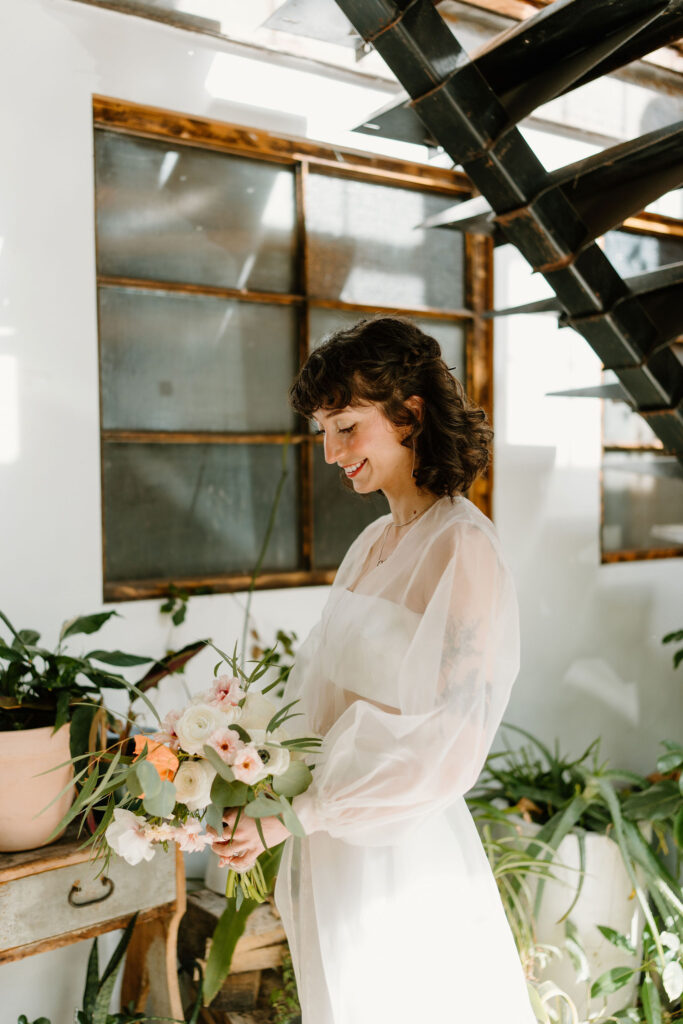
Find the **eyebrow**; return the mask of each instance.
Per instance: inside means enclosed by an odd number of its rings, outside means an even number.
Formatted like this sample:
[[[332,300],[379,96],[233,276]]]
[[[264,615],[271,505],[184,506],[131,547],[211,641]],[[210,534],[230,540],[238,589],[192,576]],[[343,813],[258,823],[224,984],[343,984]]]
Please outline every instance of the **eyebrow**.
[[[331,412],[326,418],[329,420],[333,419],[347,412],[349,407],[345,407],[345,409],[339,410],[335,412]],[[315,418],[316,417],[311,417],[313,421],[319,426],[321,426]]]

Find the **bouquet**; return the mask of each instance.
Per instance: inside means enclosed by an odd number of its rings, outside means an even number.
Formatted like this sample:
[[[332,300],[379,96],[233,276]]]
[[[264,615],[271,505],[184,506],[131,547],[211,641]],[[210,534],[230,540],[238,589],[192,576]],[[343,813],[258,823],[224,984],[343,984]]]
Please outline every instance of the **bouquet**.
[[[233,835],[242,814],[254,819],[266,852],[267,846],[259,819],[277,815],[293,835],[305,835],[291,804],[292,798],[308,789],[313,774],[303,758],[321,745],[319,737],[289,737],[284,725],[298,714],[292,710],[297,700],[279,709],[265,695],[280,679],[261,690],[250,689],[272,664],[271,650],[248,675],[239,667],[235,653],[231,658],[215,647],[220,656],[210,688],[182,709],[172,710],[162,722],[150,702],[146,700],[161,728],[151,736],[137,734],[133,737],[134,749],[125,754],[122,740],[103,752],[77,776],[77,782],[87,775],[68,817],[98,809],[102,816],[92,839],[104,848],[105,855],[115,852],[133,865],[153,857],[157,846],[175,842],[184,851],[200,851],[224,835],[224,812],[236,809]],[[258,860],[229,870],[226,895],[236,899],[238,909],[245,897],[260,903],[267,897],[269,883]],[[218,674],[225,661],[230,671]],[[221,858],[221,865],[231,862],[229,856]]]

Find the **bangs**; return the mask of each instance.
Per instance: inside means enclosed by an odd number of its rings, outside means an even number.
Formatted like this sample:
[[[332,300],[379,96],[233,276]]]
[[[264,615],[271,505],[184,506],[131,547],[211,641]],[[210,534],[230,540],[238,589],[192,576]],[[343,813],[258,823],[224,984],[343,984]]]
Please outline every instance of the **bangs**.
[[[345,360],[338,357],[342,354],[333,347],[328,348],[324,345],[312,353],[289,391],[289,401],[295,412],[309,419],[317,408],[327,411],[336,411],[358,403],[363,398],[361,381],[351,368],[343,365]]]

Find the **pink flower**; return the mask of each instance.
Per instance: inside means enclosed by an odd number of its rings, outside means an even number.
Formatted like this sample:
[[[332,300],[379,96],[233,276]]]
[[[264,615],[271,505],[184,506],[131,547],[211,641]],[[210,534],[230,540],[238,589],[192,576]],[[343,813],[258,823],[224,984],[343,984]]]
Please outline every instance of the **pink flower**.
[[[219,730],[213,733],[208,740],[208,745],[217,751],[223,761],[227,764],[232,764],[237,754],[244,746],[238,735],[233,729],[228,728],[224,730]]]
[[[232,766],[232,770],[235,776],[235,778],[248,784],[254,784],[267,776],[268,770],[261,759],[256,749],[251,746],[244,746],[236,753]]]
[[[183,851],[190,852],[201,851],[213,841],[213,837],[202,831],[203,826],[201,822],[195,818],[189,818],[183,825],[179,826],[174,829],[174,840]]]
[[[164,744],[175,752],[179,747],[179,739],[175,729],[176,724],[181,716],[182,712],[177,710],[172,710],[167,713],[162,723],[162,727],[160,731],[154,734],[152,738],[158,742]]]
[[[153,842],[164,842],[174,840],[175,836],[175,828],[171,825],[167,823],[159,824],[147,824],[145,827],[145,836]]]
[[[245,695],[238,679],[225,674],[215,678],[209,701],[209,703],[213,704],[222,709],[226,709],[232,706],[237,706],[239,702]]]

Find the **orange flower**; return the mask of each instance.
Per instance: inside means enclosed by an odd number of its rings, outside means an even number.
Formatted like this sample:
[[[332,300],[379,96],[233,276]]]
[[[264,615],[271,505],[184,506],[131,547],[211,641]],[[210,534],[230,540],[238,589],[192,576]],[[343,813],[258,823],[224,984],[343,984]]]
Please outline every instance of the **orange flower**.
[[[179,766],[179,760],[175,753],[166,746],[142,734],[137,734],[133,737],[135,745],[135,760],[139,759],[146,745],[147,747],[147,755],[146,760],[155,767],[162,781],[172,781]]]

